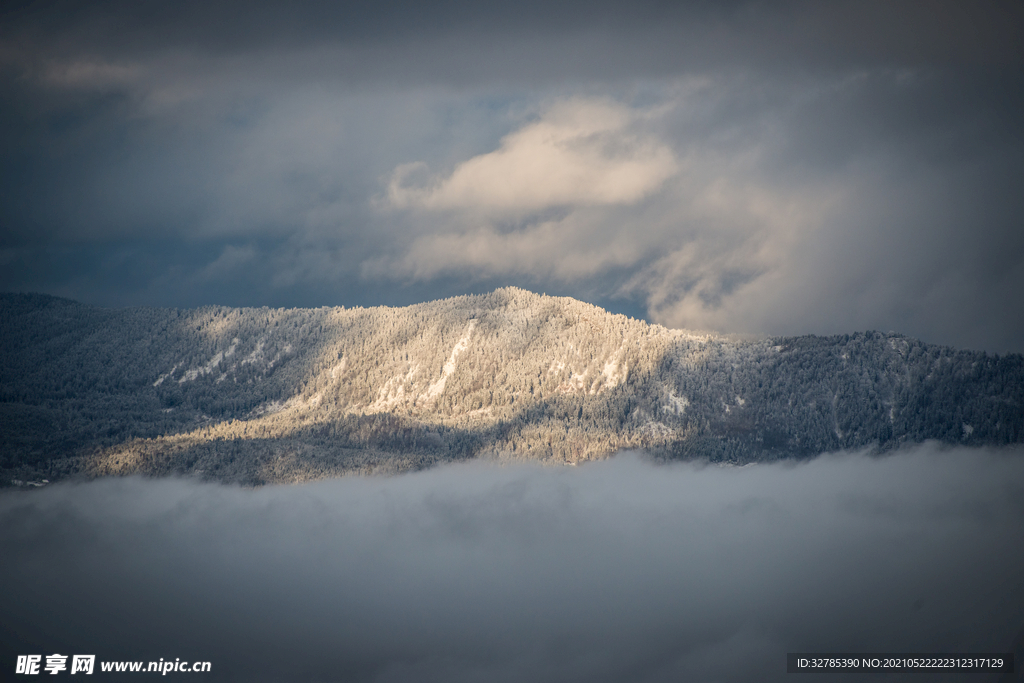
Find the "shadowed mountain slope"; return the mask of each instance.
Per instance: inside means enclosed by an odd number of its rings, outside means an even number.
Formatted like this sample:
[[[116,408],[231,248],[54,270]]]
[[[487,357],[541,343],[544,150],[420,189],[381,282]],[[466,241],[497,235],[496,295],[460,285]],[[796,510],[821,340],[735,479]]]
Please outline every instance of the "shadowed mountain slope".
[[[195,310],[101,309],[42,295],[0,295],[0,484],[76,475],[184,473],[251,484],[304,480],[355,472],[394,472],[483,455],[573,463],[606,456],[622,448],[643,448],[660,456],[745,462],[809,456],[829,450],[870,446],[885,450],[905,442],[935,439],[950,443],[1000,444],[1024,442],[1024,359],[933,346],[897,335],[872,332],[852,335],[744,340],[670,329],[617,315],[578,301],[508,288],[479,296],[465,296],[402,308],[238,309],[211,306]]]

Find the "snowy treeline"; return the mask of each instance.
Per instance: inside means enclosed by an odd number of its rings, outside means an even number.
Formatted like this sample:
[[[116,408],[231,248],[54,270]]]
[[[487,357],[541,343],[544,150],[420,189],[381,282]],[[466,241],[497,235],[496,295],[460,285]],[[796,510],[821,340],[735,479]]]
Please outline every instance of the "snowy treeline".
[[[876,333],[747,341],[669,329],[620,316],[578,301],[505,288],[483,296],[465,296],[403,308],[237,309],[213,306],[195,310],[100,309],[41,295],[0,295],[0,422],[2,482],[77,473],[182,472],[252,483],[309,479],[355,471],[399,471],[450,459],[489,455],[573,463],[607,456],[620,448],[643,448],[661,456],[742,462],[811,455],[833,449],[874,445],[882,449],[929,438],[962,443],[1012,443],[1024,440],[1024,360],[1019,354],[1001,357],[928,345],[897,335]]]

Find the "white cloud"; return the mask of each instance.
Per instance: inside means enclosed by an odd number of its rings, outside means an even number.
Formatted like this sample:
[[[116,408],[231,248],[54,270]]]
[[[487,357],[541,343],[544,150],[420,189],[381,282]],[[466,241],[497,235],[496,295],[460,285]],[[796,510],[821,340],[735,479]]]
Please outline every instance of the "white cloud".
[[[627,232],[614,229],[607,217],[595,210],[579,210],[559,219],[536,222],[520,230],[504,232],[490,224],[457,232],[433,233],[419,237],[399,257],[371,259],[363,264],[363,275],[370,276],[396,274],[408,276],[418,280],[426,280],[441,274],[468,273],[476,276],[511,275],[523,274],[564,280],[595,275],[616,267],[633,265],[646,254],[644,240],[635,238]]]
[[[803,188],[778,187],[750,168],[742,169],[724,162],[706,184],[681,200],[674,211],[691,225],[684,235],[662,241],[662,254],[643,266],[620,288],[620,294],[641,296],[645,300],[652,320],[667,326],[751,332],[764,330],[769,321],[765,311],[776,310],[781,299],[787,296],[792,273],[799,271],[804,246],[815,242],[830,219],[844,206],[844,191],[831,182]]]
[[[575,98],[555,103],[538,119],[505,136],[497,150],[462,161],[448,177],[431,178],[427,166],[420,162],[400,165],[393,171],[387,194],[388,207],[409,209],[420,233],[398,254],[381,255],[363,263],[363,275],[409,277],[423,281],[443,273],[468,273],[474,276],[515,275],[549,277],[564,281],[601,274],[608,269],[635,265],[663,235],[660,215],[646,216],[647,209],[680,172],[681,167],[675,151],[650,129],[667,109],[635,109],[612,101]],[[629,226],[644,226],[633,234]]]
[[[642,113],[608,101],[573,99],[557,104],[536,121],[506,136],[497,150],[474,157],[460,164],[448,178],[435,179],[424,186],[406,184],[412,174],[425,168],[422,163],[403,164],[395,169],[388,188],[388,199],[393,206],[429,209],[475,209],[503,213],[531,212],[559,206],[577,206],[631,204],[653,193],[679,169],[670,147],[651,137],[636,133],[632,124],[642,117]]]
[[[788,269],[797,245],[813,239],[842,196],[841,188],[828,181],[811,181],[795,186],[773,176],[772,129],[754,138],[737,135],[707,139],[700,124],[688,134],[675,133],[671,147],[663,130],[666,124],[688,126],[706,116],[708,104],[723,93],[713,84],[702,82],[683,88],[654,114],[602,102],[572,100],[549,111],[541,120],[507,136],[498,150],[463,162],[448,178],[416,187],[406,179],[425,170],[424,164],[409,164],[396,169],[388,192],[392,205],[411,208],[419,233],[394,253],[363,262],[363,276],[410,278],[424,282],[442,274],[481,277],[524,276],[570,283],[632,268],[632,276],[618,288],[618,294],[645,299],[654,320],[673,326],[743,330],[735,315],[739,306],[766,298],[750,294]],[[602,189],[640,165],[645,170],[610,193]],[[541,167],[531,185],[524,169]],[[502,185],[503,172],[512,180]]]

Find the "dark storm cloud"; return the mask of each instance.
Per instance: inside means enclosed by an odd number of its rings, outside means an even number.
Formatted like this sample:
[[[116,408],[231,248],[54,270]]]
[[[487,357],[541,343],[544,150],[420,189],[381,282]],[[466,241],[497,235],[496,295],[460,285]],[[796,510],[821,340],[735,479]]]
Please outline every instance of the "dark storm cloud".
[[[0,496],[0,579],[7,588],[1,607],[5,669],[17,654],[86,653],[100,658],[210,660],[215,680],[556,681],[784,680],[786,651],[1008,651],[1024,621],[1024,589],[1020,581],[1024,464],[1019,454],[923,446],[884,459],[842,454],[799,464],[728,468],[652,465],[629,455],[575,469],[473,464],[386,479],[346,479],[301,486],[245,490],[185,481],[110,480]]]
[[[1024,351],[1024,258],[1019,181],[1024,173],[1023,9],[1019,3],[802,2],[584,3],[85,3],[8,4],[0,22],[0,289],[39,290],[105,305],[247,305],[402,304],[508,284],[611,303],[669,325],[779,334],[890,328],[933,341],[998,351]],[[479,168],[489,169],[491,185],[463,181]],[[554,126],[559,144],[537,143],[544,126]],[[501,195],[502,177],[533,178],[514,184]],[[415,183],[396,194],[396,177]],[[646,180],[623,188],[631,173]]]
[[[218,53],[259,51],[323,45],[385,46],[422,48],[438,41],[449,41],[448,58],[435,46],[429,60],[401,63],[358,64],[376,74],[409,72],[446,80],[474,73],[481,65],[461,61],[460,47],[483,51],[506,39],[540,49],[541,55],[567,58],[572,36],[582,36],[588,53],[568,62],[543,65],[527,52],[485,59],[484,78],[492,78],[496,65],[506,76],[542,77],[554,70],[577,76],[591,68],[602,77],[618,63],[632,76],[637,68],[678,71],[680,59],[703,65],[725,62],[749,65],[752,60],[810,60],[827,65],[954,64],[1020,63],[1023,43],[1018,30],[1024,11],[1014,2],[855,2],[666,2],[574,1],[554,3],[534,1],[511,4],[497,1],[397,2],[387,4],[351,1],[339,3],[301,2],[184,2],[171,5],[107,2],[12,3],[4,14],[6,39],[27,49],[40,44],[56,53],[133,54],[167,50],[195,50]]]

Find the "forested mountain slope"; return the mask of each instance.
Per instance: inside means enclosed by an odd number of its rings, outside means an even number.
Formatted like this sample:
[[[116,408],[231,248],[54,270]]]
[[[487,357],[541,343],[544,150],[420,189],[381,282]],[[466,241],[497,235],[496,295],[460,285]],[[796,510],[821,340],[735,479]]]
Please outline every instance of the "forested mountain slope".
[[[573,463],[606,456],[621,448],[644,448],[661,456],[743,462],[807,456],[835,449],[874,445],[881,449],[926,438],[973,445],[1024,442],[1024,359],[1019,355],[996,356],[935,346],[893,334],[869,333],[835,336],[741,340],[669,329],[620,316],[578,301],[505,288],[483,296],[466,296],[401,308],[240,309],[209,307],[194,310],[102,309],[44,295],[0,294],[0,485],[76,474],[185,473],[244,483],[303,480],[352,472],[391,472],[480,455],[523,457]]]

